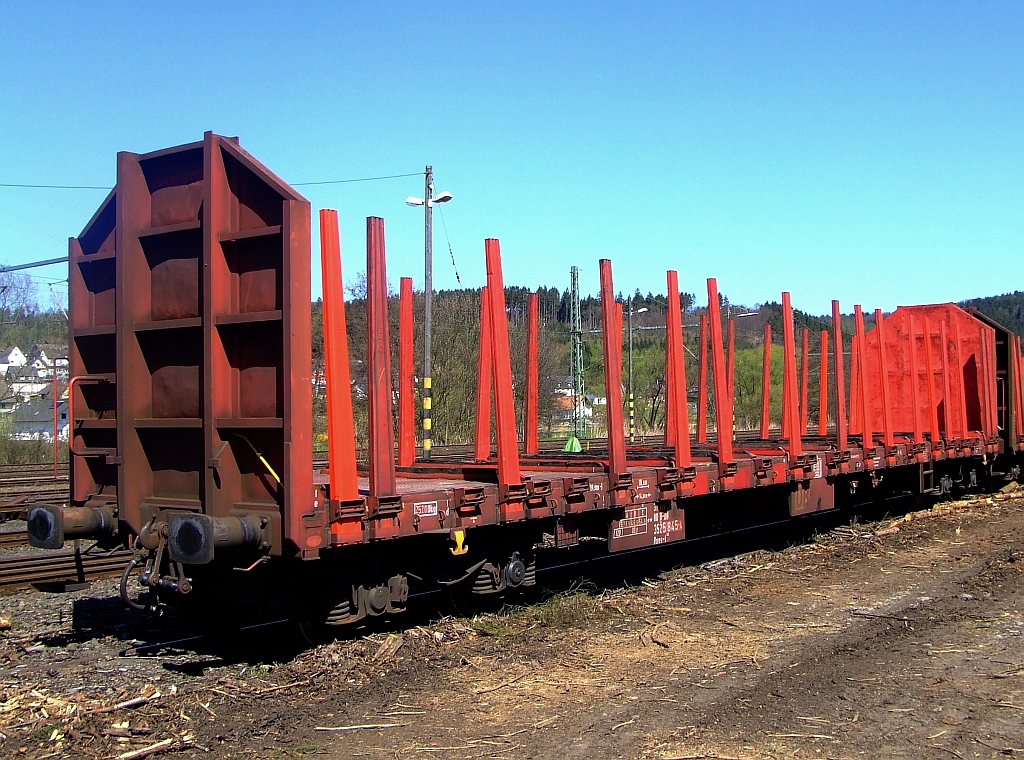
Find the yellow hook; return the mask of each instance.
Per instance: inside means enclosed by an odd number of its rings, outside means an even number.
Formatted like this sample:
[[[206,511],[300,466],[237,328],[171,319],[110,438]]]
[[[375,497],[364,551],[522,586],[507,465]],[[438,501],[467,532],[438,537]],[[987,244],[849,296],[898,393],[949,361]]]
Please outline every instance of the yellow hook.
[[[466,554],[468,551],[468,546],[464,545],[465,535],[465,530],[461,529],[457,529],[453,531],[453,539],[456,543],[456,547],[451,549],[450,550],[452,554],[457,556]]]

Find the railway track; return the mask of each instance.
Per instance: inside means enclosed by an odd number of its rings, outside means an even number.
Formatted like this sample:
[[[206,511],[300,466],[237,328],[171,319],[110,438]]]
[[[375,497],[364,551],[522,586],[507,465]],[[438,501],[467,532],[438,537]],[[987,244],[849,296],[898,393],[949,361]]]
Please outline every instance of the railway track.
[[[23,530],[10,531],[0,532],[0,548],[5,548],[10,547],[27,545],[28,541],[27,531]]]
[[[121,574],[133,554],[130,550],[125,549],[103,554],[82,553],[79,557],[73,552],[66,552],[0,557],[0,592],[19,588],[38,583],[49,583],[62,581],[91,580],[104,576]]]

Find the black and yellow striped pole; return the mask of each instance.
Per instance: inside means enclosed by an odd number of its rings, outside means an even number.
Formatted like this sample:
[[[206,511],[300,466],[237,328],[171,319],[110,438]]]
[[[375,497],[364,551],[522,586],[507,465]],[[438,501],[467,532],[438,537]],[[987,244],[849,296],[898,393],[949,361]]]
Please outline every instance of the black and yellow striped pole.
[[[432,388],[431,353],[432,325],[432,209],[434,204],[448,202],[453,198],[451,192],[443,192],[434,197],[434,190],[432,166],[427,165],[425,169],[425,194],[423,199],[410,197],[406,201],[407,205],[414,206],[423,205],[425,214],[425,232],[424,243],[425,257],[423,369],[422,394],[422,450],[424,459],[429,459],[432,446],[432,409],[431,400]]]
[[[423,431],[422,436],[423,442],[422,446],[424,459],[429,459],[432,443],[431,393],[431,378],[427,375],[423,380],[422,413],[422,425]]]
[[[422,440],[423,458],[429,461],[431,450],[432,439],[431,424],[431,348],[432,326],[432,219],[433,184],[432,166],[427,165],[425,169],[425,194],[424,198],[425,220],[425,271],[424,294],[424,365],[422,403],[423,407],[422,420]]]

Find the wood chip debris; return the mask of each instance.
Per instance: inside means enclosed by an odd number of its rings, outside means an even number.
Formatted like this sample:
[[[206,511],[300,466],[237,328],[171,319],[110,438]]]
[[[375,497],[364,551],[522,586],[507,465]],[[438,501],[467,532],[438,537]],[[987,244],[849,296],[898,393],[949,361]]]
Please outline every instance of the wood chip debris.
[[[117,760],[139,760],[170,749],[176,744],[176,739],[166,739],[140,749],[127,752],[117,756]]]
[[[514,678],[494,686],[481,688],[474,691],[477,695],[496,691],[511,685],[517,682],[526,676],[529,672],[525,672]]]
[[[372,662],[377,663],[391,659],[403,645],[404,641],[402,635],[390,634],[380,645],[376,652],[371,659]]]
[[[412,724],[406,723],[399,724],[393,723],[377,723],[375,724],[362,724],[345,726],[329,727],[318,726],[313,729],[317,731],[338,732],[342,732],[362,730],[385,729],[400,727],[405,727]]]

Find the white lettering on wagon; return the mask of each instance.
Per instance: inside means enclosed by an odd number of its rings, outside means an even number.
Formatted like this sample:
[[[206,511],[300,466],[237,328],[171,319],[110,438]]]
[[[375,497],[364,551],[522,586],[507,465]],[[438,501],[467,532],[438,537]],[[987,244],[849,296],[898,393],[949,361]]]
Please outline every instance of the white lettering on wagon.
[[[636,506],[625,509],[623,518],[618,520],[612,534],[613,539],[617,539],[635,535],[647,534],[648,522],[648,506]]]
[[[438,501],[432,501],[430,502],[418,502],[413,504],[413,514],[421,518],[438,516]]]
[[[635,498],[642,500],[650,500],[653,495],[650,486],[650,480],[643,478],[638,478],[637,483],[637,488],[635,492]]]
[[[672,512],[668,511],[664,512],[656,512],[654,516],[654,545],[667,543],[671,540],[677,540],[682,537],[685,525],[683,519],[672,518]],[[676,539],[672,538],[675,533]]]

